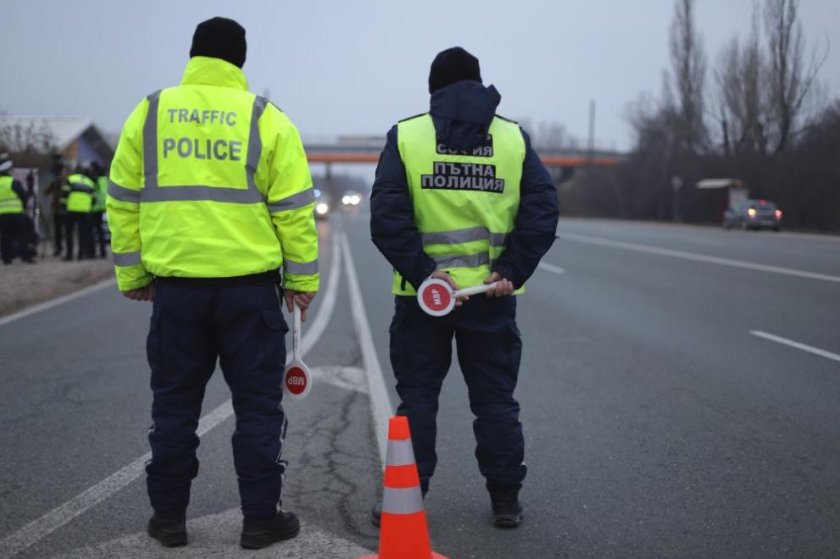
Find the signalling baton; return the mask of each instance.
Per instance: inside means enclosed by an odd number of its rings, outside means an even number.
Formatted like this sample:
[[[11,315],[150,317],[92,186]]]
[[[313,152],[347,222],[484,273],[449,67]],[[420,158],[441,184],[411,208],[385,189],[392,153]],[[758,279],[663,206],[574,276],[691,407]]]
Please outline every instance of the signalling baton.
[[[438,278],[428,278],[421,284],[417,294],[418,304],[426,314],[436,317],[440,317],[449,314],[455,306],[456,299],[460,297],[469,296],[487,292],[496,288],[498,282],[454,290],[446,281]]]
[[[302,360],[300,353],[301,309],[296,303],[293,303],[293,324],[292,328],[293,350],[293,358],[286,368],[283,377],[283,387],[286,394],[293,399],[302,399],[310,392],[312,383],[312,376],[310,370]]]

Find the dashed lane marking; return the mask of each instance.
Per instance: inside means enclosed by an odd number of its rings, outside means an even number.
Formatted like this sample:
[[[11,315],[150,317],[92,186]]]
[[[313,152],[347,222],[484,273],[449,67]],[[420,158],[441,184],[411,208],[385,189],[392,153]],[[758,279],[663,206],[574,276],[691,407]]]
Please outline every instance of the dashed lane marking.
[[[115,285],[115,279],[111,278],[71,293],[27,308],[7,316],[0,318],[0,326],[4,325],[25,317],[41,312],[108,287]]]
[[[566,270],[564,268],[543,262],[538,263],[538,268],[539,268],[545,271],[551,272],[560,275],[566,274]]]
[[[612,240],[573,233],[559,232],[561,240],[569,240],[591,244],[645,253],[671,257],[738,268],[831,282],[840,283],[840,276],[836,276],[788,268],[748,262],[712,256],[633,243]]]
[[[840,362],[840,355],[818,348],[765,332],[756,330],[752,330],[749,334],[771,341],[820,356],[835,361]]]

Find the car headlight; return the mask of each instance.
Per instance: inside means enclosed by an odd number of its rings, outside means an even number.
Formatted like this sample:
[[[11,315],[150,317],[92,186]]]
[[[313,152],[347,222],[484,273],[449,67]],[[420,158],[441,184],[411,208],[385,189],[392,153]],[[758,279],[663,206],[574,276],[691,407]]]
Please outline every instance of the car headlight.
[[[318,215],[326,215],[329,210],[329,205],[323,202],[321,202],[317,204],[316,203],[315,210]]]

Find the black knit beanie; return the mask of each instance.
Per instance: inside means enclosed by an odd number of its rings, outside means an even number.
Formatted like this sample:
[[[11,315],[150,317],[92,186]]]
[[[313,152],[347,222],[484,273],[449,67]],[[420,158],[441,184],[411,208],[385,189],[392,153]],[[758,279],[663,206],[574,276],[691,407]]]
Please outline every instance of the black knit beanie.
[[[439,53],[432,63],[429,78],[429,93],[433,93],[437,90],[458,81],[467,80],[482,82],[478,59],[461,47],[453,47]]]
[[[215,17],[197,24],[193,38],[189,57],[200,56],[218,58],[242,68],[246,59],[246,47],[245,30],[240,24],[233,20],[220,17]]]

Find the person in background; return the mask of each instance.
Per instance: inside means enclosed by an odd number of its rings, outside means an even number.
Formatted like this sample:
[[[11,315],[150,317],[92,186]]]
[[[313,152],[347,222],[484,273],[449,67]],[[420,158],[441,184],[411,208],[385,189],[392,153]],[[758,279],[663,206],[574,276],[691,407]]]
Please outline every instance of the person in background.
[[[458,46],[437,54],[429,74],[430,111],[401,121],[390,130],[378,165],[371,197],[371,239],[394,268],[395,313],[390,328],[390,357],[401,402],[396,413],[408,417],[423,495],[427,491],[436,466],[436,418],[440,389],[451,363],[452,339],[456,341],[458,359],[469,393],[479,470],[486,480],[496,528],[516,528],[523,514],[518,494],[526,474],[523,433],[514,392],[517,383],[522,344],[516,321],[516,297],[554,241],[558,218],[558,199],[552,180],[530,143],[529,136],[514,122],[495,114],[501,97],[495,87],[482,85],[478,59]],[[471,296],[446,317],[429,317],[419,308],[415,292],[427,277],[441,278],[455,288],[496,282],[496,287],[485,296]],[[372,510],[372,522],[378,525],[381,508]]]
[[[106,209],[107,189],[108,184],[107,173],[97,160],[90,163],[89,176],[96,185],[91,214],[91,224],[95,242],[94,250],[98,246],[100,258],[106,258],[106,240],[104,219]]]
[[[44,190],[44,194],[51,197],[51,212],[53,241],[54,247],[53,256],[60,256],[63,251],[64,245],[63,241],[66,224],[66,197],[63,190],[63,187],[67,180],[67,169],[65,163],[56,156],[52,171],[53,177]]]
[[[22,184],[11,176],[14,163],[7,153],[2,153],[0,157],[0,257],[5,265],[11,264],[15,257],[20,256],[24,262],[33,263],[32,255],[23,247],[23,236],[25,229],[25,210],[28,196]]]
[[[63,187],[63,192],[65,196],[67,212],[66,216],[65,237],[67,250],[64,260],[70,261],[74,260],[74,229],[78,234],[78,260],[93,258],[93,234],[90,220],[94,194],[96,190],[96,185],[87,175],[84,168],[79,165],[74,173],[69,175]]]

